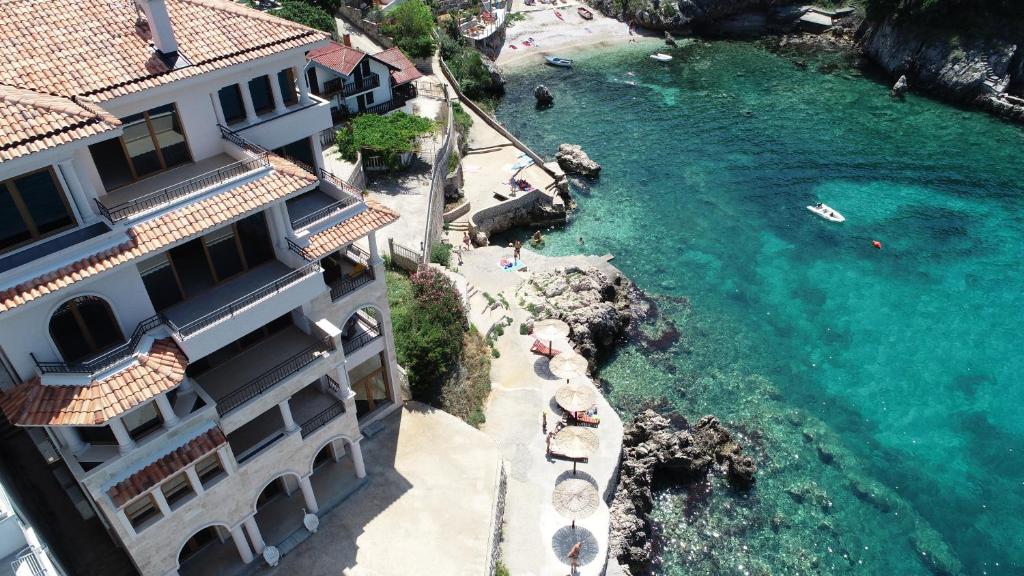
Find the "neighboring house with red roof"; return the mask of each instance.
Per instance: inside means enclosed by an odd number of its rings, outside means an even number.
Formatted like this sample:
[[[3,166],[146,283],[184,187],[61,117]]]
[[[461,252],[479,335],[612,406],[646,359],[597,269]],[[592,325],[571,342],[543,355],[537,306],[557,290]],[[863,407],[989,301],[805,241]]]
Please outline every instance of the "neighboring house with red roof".
[[[33,522],[62,564],[82,573],[162,575],[207,573],[214,557],[218,575],[245,573],[268,546],[279,544],[302,528],[302,508],[311,513],[348,493],[335,483],[313,482],[317,474],[336,474],[344,456],[351,475],[362,479],[361,429],[399,407],[399,381],[383,269],[374,234],[399,216],[323,169],[320,135],[332,129],[331,103],[307,85],[307,51],[358,78],[380,77],[381,96],[412,77],[398,57],[335,53],[326,34],[228,0],[5,0],[0,3],[0,415],[0,450],[23,449],[34,457],[0,460],[0,476],[26,479],[9,489],[12,499],[61,522]],[[292,526],[267,525],[258,512],[271,502],[299,521]],[[125,551],[124,570],[90,563],[115,547]],[[298,490],[303,497],[282,501],[274,496]]]
[[[330,100],[332,115],[336,122],[346,117],[365,112],[384,114],[401,108],[416,95],[414,81],[422,76],[413,63],[396,47],[371,55],[349,46],[333,41],[307,54],[310,65],[307,71],[307,79],[313,93]]]

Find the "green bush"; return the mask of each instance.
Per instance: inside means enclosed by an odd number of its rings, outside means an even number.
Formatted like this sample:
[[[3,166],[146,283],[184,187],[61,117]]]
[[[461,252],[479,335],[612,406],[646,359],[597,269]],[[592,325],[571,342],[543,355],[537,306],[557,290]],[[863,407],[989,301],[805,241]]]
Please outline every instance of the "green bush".
[[[441,243],[432,247],[430,257],[431,262],[445,267],[449,266],[451,259],[452,248],[451,244]]]
[[[347,128],[340,130],[336,135],[336,140],[341,156],[348,161],[354,161],[358,150],[367,150],[383,157],[384,161],[394,170],[400,166],[400,158],[403,153],[416,151],[416,137],[429,133],[437,128],[437,123],[431,120],[399,111],[385,116],[374,114],[362,114],[353,119]]]
[[[512,576],[509,570],[502,560],[498,560],[495,569],[495,576]]]
[[[335,140],[342,158],[347,161],[354,162],[358,159],[358,147],[356,146],[354,136],[351,125],[347,125],[336,133]]]
[[[463,143],[468,142],[470,129],[473,123],[473,119],[463,108],[460,103],[456,102],[452,104],[452,108],[454,117],[454,123],[456,130],[459,134]]]
[[[491,390],[490,377],[490,355],[488,345],[473,327],[463,335],[463,349],[459,364],[459,369],[444,386],[441,396],[440,408],[477,427],[485,421],[483,407]]]
[[[432,31],[434,27],[434,17],[429,7],[421,0],[407,0],[385,16],[381,26],[381,31],[386,35],[394,38],[397,46],[407,55],[412,58],[427,58],[433,55],[435,48],[435,42],[432,35]]]
[[[319,8],[332,16],[337,13],[342,3],[342,0],[300,0]]]
[[[320,7],[298,0],[280,0],[281,7],[273,11],[273,15],[329,33],[336,34],[336,23],[333,16]]]
[[[450,58],[446,59],[446,63],[459,84],[462,92],[470,98],[475,100],[494,96],[503,93],[504,89],[500,84],[495,83],[488,69],[483,62],[481,54],[474,49],[464,47],[461,51]]]
[[[524,335],[524,336],[529,334],[529,330],[528,326],[524,323],[520,323],[519,327],[519,331],[520,335]]]

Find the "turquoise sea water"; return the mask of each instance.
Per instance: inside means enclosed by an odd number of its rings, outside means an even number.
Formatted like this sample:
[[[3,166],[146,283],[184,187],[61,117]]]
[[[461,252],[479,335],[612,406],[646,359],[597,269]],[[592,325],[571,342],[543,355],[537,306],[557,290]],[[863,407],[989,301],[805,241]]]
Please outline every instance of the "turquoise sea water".
[[[675,409],[690,418],[714,412],[740,433],[762,470],[752,494],[734,494],[720,480],[687,491],[664,489],[656,511],[660,537],[657,574],[1024,574],[1024,339],[1020,332],[1024,314],[1024,129],[911,95],[905,102],[890,101],[887,88],[846,67],[825,74],[814,59],[806,70],[751,43],[695,43],[676,50],[672,64],[656,64],[638,47],[578,55],[575,70],[532,67],[513,72],[497,117],[540,153],[552,154],[561,142],[576,142],[605,167],[598,182],[576,186],[579,208],[566,228],[549,232],[546,252],[554,254],[584,252],[616,255],[615,264],[651,295],[682,336],[668,351],[628,346],[602,368],[614,404],[628,414],[649,406]],[[845,214],[846,224],[828,224],[804,208],[822,200]],[[531,91],[540,82],[553,89],[557,103],[549,110],[536,111]]]

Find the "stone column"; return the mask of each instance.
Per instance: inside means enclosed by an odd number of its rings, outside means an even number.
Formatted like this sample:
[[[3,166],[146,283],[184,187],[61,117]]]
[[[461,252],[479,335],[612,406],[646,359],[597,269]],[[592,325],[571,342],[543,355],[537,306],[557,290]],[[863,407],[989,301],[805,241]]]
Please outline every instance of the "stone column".
[[[217,449],[217,455],[220,463],[228,475],[238,472],[237,461],[234,457],[229,444],[226,443]]]
[[[262,554],[266,546],[257,524],[254,515],[245,519],[243,523],[246,531],[253,545],[255,553],[258,555]]]
[[[243,532],[241,524],[231,529],[230,532],[243,563],[248,564],[252,562],[254,558],[253,554]]]
[[[248,123],[252,123],[256,122],[258,118],[255,111],[254,106],[249,88],[249,85],[247,81],[243,81],[238,84],[240,88],[244,107],[246,115],[246,119]]]
[[[366,475],[366,470],[361,451],[360,440],[355,440],[348,445],[350,449],[357,478],[364,478]]]
[[[118,443],[120,453],[124,454],[136,449],[136,443],[131,437],[122,421],[118,418],[110,419],[108,423]]]
[[[385,384],[391,389],[391,402],[401,403],[402,398],[402,390],[400,390],[396,357],[394,339],[391,320],[390,309],[385,299],[384,303],[378,306],[384,339],[385,341],[383,367],[385,372],[386,380]],[[383,281],[383,272],[379,280]]]
[[[194,492],[198,495],[202,495],[205,491],[201,481],[194,467],[192,466],[185,469],[186,476]]]
[[[278,404],[284,424],[285,430],[289,433],[296,431],[298,427],[294,420],[290,409],[289,400],[287,399]]]
[[[270,84],[275,110],[276,113],[281,113],[286,112],[286,108],[280,88],[280,85],[278,79],[277,74],[268,74],[267,77]]]
[[[155,399],[157,406],[163,420],[163,424],[165,428],[172,428],[179,423],[180,420],[174,411],[173,407],[165,394],[160,394],[155,397]]]
[[[313,168],[320,169],[324,168],[323,155],[323,150],[320,141],[320,131],[319,131],[310,137],[311,145],[315,164]]]
[[[335,462],[339,462],[346,454],[346,450],[344,444],[344,440],[339,438],[331,442],[331,451],[332,457]]]
[[[309,104],[311,100],[310,95],[310,89],[304,67],[297,66],[292,68],[297,83],[299,88],[299,103],[303,105]]]
[[[158,487],[151,492],[153,498],[158,508],[164,517],[168,517],[172,512],[170,506],[160,488]]]
[[[54,429],[61,438],[66,447],[74,454],[78,454],[87,448],[89,446],[82,439],[76,428],[64,426],[66,427],[55,427]]]
[[[299,483],[305,504],[308,512],[314,514],[318,513],[318,507],[310,480],[308,476],[301,478]]]

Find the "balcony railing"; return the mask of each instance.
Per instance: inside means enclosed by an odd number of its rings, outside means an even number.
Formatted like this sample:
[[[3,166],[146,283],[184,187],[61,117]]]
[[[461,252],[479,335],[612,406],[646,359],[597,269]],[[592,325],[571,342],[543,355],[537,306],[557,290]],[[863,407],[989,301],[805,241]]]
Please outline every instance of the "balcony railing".
[[[256,144],[251,142],[223,125],[218,124],[222,137],[237,146],[253,154],[260,155],[267,155],[267,150]]]
[[[345,412],[345,407],[344,402],[339,400],[334,403],[316,415],[310,418],[301,424],[300,431],[302,438],[306,438]],[[327,385],[332,386],[333,380],[327,377],[330,381]],[[333,386],[337,388],[338,384],[334,381]]]
[[[335,349],[333,338],[326,337],[321,340],[300,351],[221,398],[217,400],[217,410],[219,415],[223,416],[262,394],[285,379],[295,374],[318,359],[334,351]]]
[[[344,198],[315,211],[307,215],[292,221],[291,224],[293,229],[298,230],[324,220],[339,213],[348,207],[360,202],[359,198],[345,194]]]
[[[343,350],[346,355],[350,354],[374,341],[382,335],[380,323],[374,320],[372,325],[367,327],[356,336],[347,339],[343,338]]]
[[[321,269],[319,262],[313,261],[284,275],[273,282],[267,284],[219,308],[181,326],[177,326],[170,322],[167,322],[183,340],[214,324],[232,317],[257,302],[275,294],[303,279],[315,273],[319,273]]]
[[[354,254],[356,263],[363,265],[363,269],[358,275],[345,275],[330,284],[330,293],[332,301],[336,301],[348,294],[369,283],[375,279],[375,275],[372,267],[369,261],[370,255],[354,244],[348,247],[348,252]]]
[[[305,261],[310,262],[316,261],[316,258],[308,251],[304,248],[300,246],[292,240],[290,238],[286,238],[289,250],[303,258]]]
[[[342,96],[347,97],[376,88],[380,86],[380,76],[374,72],[369,75],[364,77],[358,82],[345,83],[342,79],[337,78],[326,81],[324,84],[323,96],[328,97],[340,93]]]
[[[178,199],[188,197],[208,188],[253,171],[270,166],[265,150],[253,158],[239,161],[206,173],[195,176],[173,185],[109,207],[103,204],[99,199],[94,199],[98,210],[102,216],[112,223],[118,222],[148,211],[156,207],[169,204]]]
[[[111,349],[93,358],[78,362],[39,362],[32,353],[32,357],[41,373],[93,374],[104,370],[128,358],[134,353],[145,334],[151,330],[167,322],[162,314],[157,314],[139,323],[128,340],[122,344]]]

